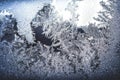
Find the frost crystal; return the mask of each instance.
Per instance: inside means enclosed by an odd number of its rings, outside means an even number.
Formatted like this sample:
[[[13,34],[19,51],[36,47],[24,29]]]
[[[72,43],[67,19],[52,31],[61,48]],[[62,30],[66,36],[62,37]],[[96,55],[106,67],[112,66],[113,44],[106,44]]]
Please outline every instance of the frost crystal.
[[[50,4],[44,5],[42,9],[38,11],[35,17],[31,22],[31,26],[33,34],[31,35],[33,35],[35,39],[34,43],[28,43],[27,39],[24,36],[26,35],[20,35],[17,31],[17,21],[12,15],[7,12],[1,12],[0,14],[0,41],[1,39],[0,46],[0,53],[8,57],[8,61],[11,61],[12,67],[13,67],[17,66],[17,70],[15,67],[15,72],[23,76],[27,75],[31,76],[30,75],[35,73],[37,76],[42,75],[39,77],[44,78],[50,78],[55,75],[56,76],[64,76],[62,75],[69,77],[72,75],[76,74],[84,76],[83,79],[86,79],[89,75],[88,76],[89,73],[94,71],[99,67],[100,63],[100,54],[102,53],[106,53],[109,44],[108,40],[110,36],[110,31],[109,29],[110,25],[108,25],[111,20],[107,14],[109,13],[109,16],[112,9],[113,8],[109,8],[109,6],[106,7],[102,1],[101,3],[105,8],[106,11],[100,13],[99,17],[95,19],[103,23],[99,24],[101,25],[92,24],[92,23],[87,26],[79,28],[77,26],[75,22],[78,18],[76,13],[74,13],[75,8],[76,10],[76,6],[77,5],[73,6],[77,0],[72,0],[67,9],[68,10],[72,12],[73,19],[65,21],[60,17],[59,18],[58,13],[59,12],[55,11],[55,7]],[[12,39],[8,39],[8,35],[10,38]],[[6,59],[5,62],[7,62]],[[98,26],[103,26],[101,27]]]

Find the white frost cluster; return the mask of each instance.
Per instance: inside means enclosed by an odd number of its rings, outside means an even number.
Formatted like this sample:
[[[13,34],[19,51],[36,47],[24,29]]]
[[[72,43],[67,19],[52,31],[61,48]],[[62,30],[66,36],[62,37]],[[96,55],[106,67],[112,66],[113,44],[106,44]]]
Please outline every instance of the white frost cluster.
[[[54,6],[50,4],[44,5],[42,9],[40,9],[32,20],[29,24],[29,26],[31,26],[32,31],[31,29],[32,34],[36,41],[36,34],[41,39],[33,43],[29,43],[29,41],[24,36],[27,34],[23,35],[16,35],[16,40],[10,43],[5,41],[1,41],[0,44],[0,53],[4,54],[6,55],[8,60],[5,60],[5,62],[8,61],[12,63],[12,68],[14,65],[15,69],[14,68],[15,73],[18,73],[24,76],[26,75],[29,76],[32,74],[34,75],[35,74],[41,78],[46,78],[44,79],[50,78],[53,76],[62,77],[60,76],[70,77],[73,75],[81,75],[83,79],[84,79],[88,78],[89,74],[94,71],[99,67],[100,63],[100,54],[105,54],[107,50],[109,45],[110,31],[110,27],[109,23],[111,22],[111,18],[108,17],[107,14],[110,13],[113,8],[111,6],[109,9],[109,5],[104,4],[102,1],[102,5],[104,9],[105,7],[105,12],[100,13],[98,18],[95,18],[95,20],[103,22],[99,25],[93,24],[92,23],[87,26],[81,26],[81,28],[79,28],[75,21],[78,21],[78,15],[73,11],[77,8],[76,0],[71,0],[73,1],[68,4],[70,4],[66,10],[70,11],[72,15],[70,20],[65,20],[60,16],[58,16],[59,12],[56,11]],[[46,40],[44,39],[51,40],[52,44],[51,45],[47,45],[41,42]],[[9,14],[6,11],[5,14]],[[98,26],[102,26],[103,27],[98,27]],[[0,23],[0,27],[1,29],[1,25]],[[75,6],[72,5],[76,4]],[[7,54],[8,51],[9,54]]]

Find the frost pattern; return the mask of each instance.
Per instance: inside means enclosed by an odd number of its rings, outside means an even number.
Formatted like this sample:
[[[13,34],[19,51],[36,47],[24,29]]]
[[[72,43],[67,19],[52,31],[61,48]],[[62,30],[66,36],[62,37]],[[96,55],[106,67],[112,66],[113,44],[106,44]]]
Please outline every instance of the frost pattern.
[[[70,10],[73,14],[73,18],[67,21],[63,21],[62,18],[57,15],[57,11],[55,11],[54,6],[50,5],[51,4],[46,5],[40,10],[38,12],[31,22],[31,26],[35,40],[35,42],[34,43],[30,43],[25,39],[24,35],[20,35],[15,27],[17,27],[17,22],[15,18],[13,18],[12,14],[6,14],[6,12],[1,12],[0,14],[0,41],[1,39],[0,46],[0,50],[1,56],[5,56],[5,61],[1,61],[6,63],[5,66],[9,65],[8,71],[11,73],[15,73],[11,71],[11,67],[14,68],[14,71],[19,74],[17,76],[21,75],[22,76],[30,76],[31,74],[35,74],[42,79],[42,78],[46,79],[55,76],[59,77],[64,76],[70,77],[72,75],[81,75],[80,78],[87,79],[89,75],[88,74],[95,71],[99,66],[100,64],[100,53],[105,54],[107,50],[109,45],[110,31],[110,25],[109,25],[112,19],[112,15],[113,9],[111,6],[113,4],[107,5],[102,1],[101,3],[102,7],[103,5],[104,11],[99,12],[98,18],[95,18],[96,20],[102,22],[98,25],[90,23],[89,25],[84,27],[78,28],[75,22],[73,21],[77,20],[76,14],[74,12],[75,7],[71,8],[73,3],[74,3],[74,5],[76,0],[72,0],[74,1],[70,3],[72,4],[68,6],[68,10]],[[6,37],[2,40],[3,37],[7,35],[4,34],[9,34],[9,35],[12,40],[8,41]],[[46,44],[47,41],[51,43],[51,44],[47,43]],[[12,39],[12,36],[16,37]],[[110,4],[111,0],[109,0]],[[11,29],[6,29],[9,28]]]

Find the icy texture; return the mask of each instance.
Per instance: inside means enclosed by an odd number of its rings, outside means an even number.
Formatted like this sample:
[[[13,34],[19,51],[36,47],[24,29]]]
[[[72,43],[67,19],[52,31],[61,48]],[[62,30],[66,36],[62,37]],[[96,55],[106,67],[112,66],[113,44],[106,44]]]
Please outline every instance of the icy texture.
[[[60,17],[56,14],[59,12],[55,11],[54,6],[53,6],[49,4],[45,5],[42,9],[38,11],[35,17],[31,22],[31,27],[33,32],[33,36],[35,40],[35,42],[33,43],[29,43],[26,38],[22,35],[17,34],[13,42],[3,41],[1,41],[0,44],[0,57],[2,57],[1,65],[0,69],[4,71],[6,71],[5,73],[7,74],[7,71],[12,74],[16,73],[16,76],[19,77],[19,76],[24,77],[34,78],[35,77],[42,79],[40,80],[46,79],[50,79],[54,80],[54,77],[56,77],[55,80],[57,79],[66,78],[70,80],[72,80],[72,78],[76,80],[83,79],[83,80],[87,79],[90,75],[90,73],[94,72],[98,69],[101,62],[100,58],[101,54],[105,54],[109,48],[110,45],[109,40],[111,39],[110,28],[111,19],[110,16],[112,17],[113,16],[111,12],[114,12],[112,7],[109,5],[105,5],[105,3],[101,1],[101,4],[105,10],[102,12],[100,12],[99,17],[94,19],[101,22],[102,23],[98,25],[94,24],[88,24],[90,25],[84,27],[78,28],[75,22],[74,21],[78,19],[78,18],[74,12],[74,9],[70,10],[73,14],[73,18],[71,20],[65,21]],[[2,28],[1,24],[6,23],[6,20],[2,19],[4,23],[0,23],[0,28]],[[3,34],[2,31],[4,29],[0,29],[1,31],[1,38]],[[13,23],[10,23],[10,27],[8,24],[4,24],[9,26],[10,28]],[[77,0],[72,0],[74,1],[70,3],[75,3],[73,2]],[[6,16],[2,17],[6,19]],[[4,61],[5,65],[2,65]],[[45,43],[48,41],[50,43]],[[4,66],[9,66],[10,67],[6,67]],[[11,20],[10,18],[8,21]],[[3,28],[5,27],[4,25]]]
[[[15,34],[16,34],[18,29],[17,28],[17,23],[15,18],[13,18],[13,15],[5,10],[4,10],[0,12],[0,41],[6,40],[6,41],[10,42],[14,40],[15,38]]]

